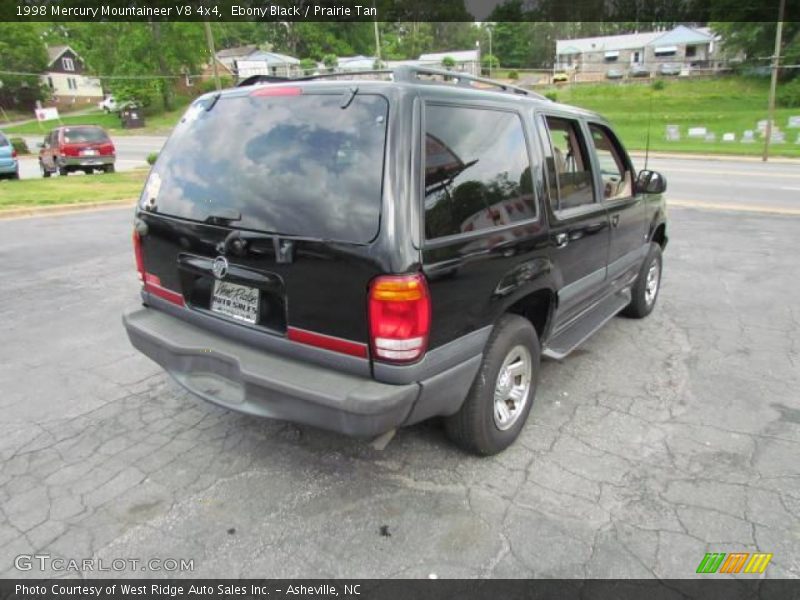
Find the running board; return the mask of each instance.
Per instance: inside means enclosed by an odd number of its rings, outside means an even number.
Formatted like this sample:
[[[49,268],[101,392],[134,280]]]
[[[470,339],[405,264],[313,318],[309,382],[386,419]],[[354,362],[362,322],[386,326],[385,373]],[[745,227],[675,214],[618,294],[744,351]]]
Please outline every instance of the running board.
[[[549,339],[543,351],[543,356],[550,359],[559,360],[563,359],[629,304],[631,299],[630,289],[626,288],[601,300],[593,307],[563,328]]]

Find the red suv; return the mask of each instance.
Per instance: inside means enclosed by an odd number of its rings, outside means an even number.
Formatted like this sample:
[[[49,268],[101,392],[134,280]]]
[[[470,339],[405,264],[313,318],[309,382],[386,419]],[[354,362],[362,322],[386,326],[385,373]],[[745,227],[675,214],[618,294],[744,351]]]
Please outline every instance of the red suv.
[[[98,126],[90,126],[63,126],[52,130],[41,145],[39,156],[39,163],[43,177],[48,177],[57,171],[61,175],[66,175],[71,172],[81,170],[88,174],[96,170],[101,170],[107,173],[114,172],[116,158],[114,145],[105,130]]]

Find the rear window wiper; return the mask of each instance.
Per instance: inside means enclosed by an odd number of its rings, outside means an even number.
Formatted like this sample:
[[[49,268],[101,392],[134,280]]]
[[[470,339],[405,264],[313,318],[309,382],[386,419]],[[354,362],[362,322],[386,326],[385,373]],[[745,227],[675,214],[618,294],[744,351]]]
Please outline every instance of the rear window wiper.
[[[346,109],[352,102],[358,92],[358,87],[351,87],[345,94],[341,103],[340,106],[341,109]]]
[[[242,220],[241,213],[232,209],[230,210],[223,209],[208,215],[204,221],[205,223],[219,225],[224,225]]]

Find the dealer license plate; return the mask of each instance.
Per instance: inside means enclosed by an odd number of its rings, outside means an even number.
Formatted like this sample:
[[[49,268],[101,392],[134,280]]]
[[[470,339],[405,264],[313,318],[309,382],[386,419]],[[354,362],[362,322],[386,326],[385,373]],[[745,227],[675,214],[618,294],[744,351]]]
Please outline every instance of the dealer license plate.
[[[211,304],[211,311],[233,319],[253,324],[257,321],[259,309],[259,290],[254,288],[215,279]]]

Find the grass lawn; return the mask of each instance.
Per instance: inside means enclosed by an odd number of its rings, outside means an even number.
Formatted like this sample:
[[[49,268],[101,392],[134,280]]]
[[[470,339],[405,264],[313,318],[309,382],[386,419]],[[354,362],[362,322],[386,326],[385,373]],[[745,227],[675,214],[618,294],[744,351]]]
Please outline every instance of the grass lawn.
[[[655,90],[647,83],[613,84],[585,84],[560,87],[554,86],[537,90],[541,92],[555,92],[558,101],[586,108],[601,113],[612,122],[629,150],[644,150],[646,141],[651,98],[652,102],[651,150],[662,151],[719,154],[742,154],[761,155],[764,140],[756,136],[756,143],[748,144],[739,142],[746,129],[756,130],[757,121],[766,119],[768,91],[768,80],[734,77],[721,77],[716,79],[666,80],[664,90]],[[800,108],[776,109],[776,125],[786,133],[787,144],[770,144],[770,155],[800,157],[800,144],[796,143],[800,129],[787,129],[788,116],[800,115]],[[701,126],[716,134],[717,142],[686,139],[687,128]],[[681,140],[676,142],[666,141],[665,133],[667,124],[680,126]],[[735,133],[737,141],[730,143],[719,141],[725,132]]]
[[[44,135],[53,128],[62,125],[98,125],[107,130],[111,136],[126,135],[167,135],[178,121],[185,110],[186,106],[182,106],[177,109],[157,114],[153,116],[145,116],[146,127],[137,129],[123,129],[119,117],[114,113],[107,114],[101,111],[78,116],[61,116],[60,121],[51,121],[44,123],[32,122],[10,127],[4,127],[0,122],[0,129],[9,136],[22,134],[27,135]]]
[[[139,197],[148,173],[148,169],[138,169],[133,171],[112,174],[72,175],[65,177],[53,177],[46,179],[0,180],[0,212],[5,209],[64,204],[101,202]]]

